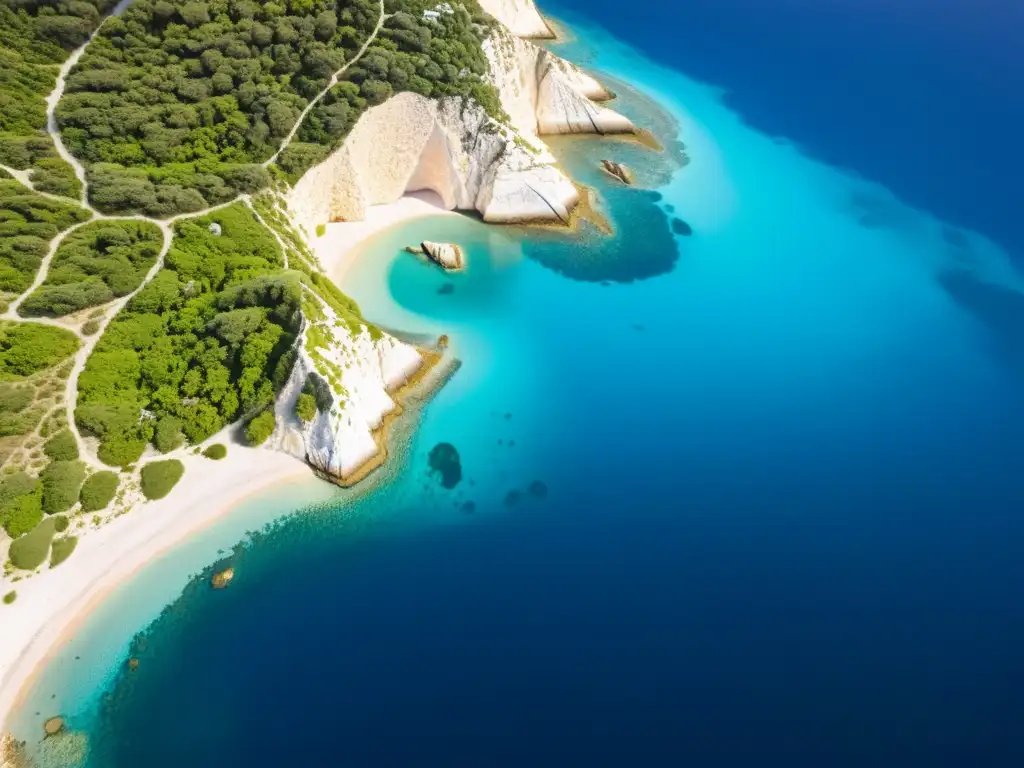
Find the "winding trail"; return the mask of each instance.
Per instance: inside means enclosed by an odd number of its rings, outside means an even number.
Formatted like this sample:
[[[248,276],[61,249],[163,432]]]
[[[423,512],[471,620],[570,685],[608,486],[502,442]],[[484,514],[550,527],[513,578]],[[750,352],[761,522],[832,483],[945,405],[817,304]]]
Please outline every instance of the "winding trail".
[[[56,109],[65,90],[67,77],[86,49],[108,19],[121,14],[134,0],[120,0],[82,45],[71,53],[60,68],[55,86],[46,99],[46,129],[53,141],[59,156],[71,166],[81,186],[78,204],[92,215],[89,219],[67,228],[53,238],[30,286],[9,303],[7,310],[0,315],[0,320],[31,322],[63,328],[74,332],[82,343],[75,355],[72,370],[65,387],[65,403],[68,426],[77,443],[81,460],[97,470],[110,468],[99,460],[78,429],[74,416],[78,393],[78,380],[93,350],[113,319],[162,269],[173,239],[173,225],[179,221],[203,216],[238,202],[243,202],[253,210],[249,195],[242,194],[226,202],[197,211],[162,219],[140,215],[105,215],[93,207],[89,200],[86,168],[64,145],[55,114]],[[80,326],[69,325],[58,318],[22,318],[17,312],[25,300],[46,280],[53,257],[66,237],[81,226],[101,220],[133,220],[150,222],[160,227],[163,242],[157,258],[145,277],[134,291],[102,307],[104,313],[96,332],[86,337]],[[338,81],[347,69],[360,60],[379,33],[387,17],[383,0],[378,0],[380,14],[375,28],[354,57],[332,75],[328,83],[304,109],[274,155],[262,165],[269,166],[291,142],[308,113]],[[29,179],[29,172],[0,166],[28,189],[35,192]],[[38,192],[45,197],[66,202],[70,199]],[[266,227],[280,241],[273,228]],[[286,259],[288,250],[281,243]]]
[[[347,62],[333,74],[327,84],[307,105],[302,111],[291,129],[275,153],[266,161],[262,164],[264,168],[274,163],[282,152],[287,148],[311,109],[318,104],[329,91],[338,83],[339,79],[351,66],[359,61],[376,38],[388,16],[385,11],[384,0],[379,0],[380,15],[373,31],[353,58]]]

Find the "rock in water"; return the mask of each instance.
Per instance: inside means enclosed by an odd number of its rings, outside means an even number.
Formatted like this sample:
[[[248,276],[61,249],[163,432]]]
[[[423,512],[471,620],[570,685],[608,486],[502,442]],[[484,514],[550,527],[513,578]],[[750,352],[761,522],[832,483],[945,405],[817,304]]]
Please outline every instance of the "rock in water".
[[[127,665],[128,669],[133,672],[137,670],[139,666],[139,660],[133,657],[128,660]]]
[[[439,243],[428,241],[423,241],[421,245],[423,251],[429,258],[442,267],[447,270],[460,270],[464,268],[465,263],[463,250],[457,245],[446,243]]]
[[[623,184],[630,185],[634,184],[632,171],[626,165],[612,160],[605,159],[601,161],[601,167],[606,173],[622,182]]]
[[[53,736],[61,732],[64,727],[64,721],[62,717],[56,716],[45,721],[44,726],[44,731],[47,736]]]
[[[429,465],[432,473],[439,479],[441,486],[449,490],[458,485],[462,477],[461,462],[457,449],[451,443],[439,443],[431,451],[428,457]]]
[[[416,255],[424,255],[424,251],[422,247],[417,245],[412,245],[410,246],[406,246],[403,250],[404,252]]]
[[[229,585],[233,578],[234,574],[234,568],[228,568],[214,575],[211,580],[211,586],[215,589],[223,589]]]

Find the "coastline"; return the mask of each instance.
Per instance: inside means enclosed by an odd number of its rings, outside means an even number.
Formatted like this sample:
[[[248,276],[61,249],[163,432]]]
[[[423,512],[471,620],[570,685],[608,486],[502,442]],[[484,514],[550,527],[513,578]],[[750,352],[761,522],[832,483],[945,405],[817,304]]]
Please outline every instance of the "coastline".
[[[324,271],[339,287],[346,274],[364,252],[364,244],[377,234],[399,224],[416,219],[434,216],[458,216],[458,212],[445,209],[440,198],[434,191],[410,192],[393,203],[372,206],[367,209],[365,220],[349,222],[333,222],[325,224],[325,233],[319,237],[313,232],[307,239]]]
[[[305,463],[283,453],[232,444],[227,459],[216,461],[192,454],[181,458],[186,467],[186,482],[164,499],[148,502],[99,528],[83,532],[71,566],[49,570],[17,583],[18,600],[4,607],[2,615],[4,631],[0,633],[0,733],[5,732],[14,709],[22,702],[53,653],[73,635],[79,626],[114,590],[155,559],[233,511],[246,500],[273,487],[310,479],[313,473]]]

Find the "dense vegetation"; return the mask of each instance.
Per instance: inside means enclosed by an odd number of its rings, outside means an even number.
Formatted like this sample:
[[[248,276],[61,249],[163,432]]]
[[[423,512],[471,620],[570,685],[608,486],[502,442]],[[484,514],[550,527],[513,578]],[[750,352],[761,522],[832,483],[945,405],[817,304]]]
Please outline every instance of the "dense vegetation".
[[[42,484],[42,501],[43,511],[50,515],[70,509],[78,500],[80,490],[85,480],[86,472],[85,465],[78,461],[54,461],[47,466],[40,475],[40,480]]]
[[[143,494],[147,499],[154,500],[166,497],[183,475],[185,466],[178,460],[171,459],[148,463],[141,469],[141,486]]]
[[[73,333],[64,329],[33,323],[0,322],[0,382],[12,381],[31,376],[55,365],[72,354],[78,349],[79,341]]]
[[[85,432],[100,438],[99,458],[112,466],[123,466],[138,460],[147,443],[159,435],[179,431],[192,443],[201,442],[238,418],[257,414],[269,405],[288,376],[292,362],[291,349],[299,327],[301,289],[298,274],[283,272],[282,254],[275,240],[244,204],[235,204],[202,218],[179,223],[163,269],[128,304],[110,324],[89,359],[79,381],[78,424]],[[216,221],[222,234],[213,234],[208,227]]]
[[[114,4],[114,0],[0,0],[0,163],[22,170],[32,168],[31,179],[36,189],[56,194],[78,197],[80,186],[70,166],[57,155],[51,139],[45,133],[45,98],[55,85],[58,65],[67,57],[68,51],[83,43],[99,22],[102,13]]]
[[[43,284],[27,297],[19,309],[20,315],[58,317],[110,302],[137,289],[158,257],[163,241],[162,233],[157,225],[147,222],[126,220],[91,222],[70,233],[60,244],[51,263]]]
[[[90,217],[86,211],[74,205],[49,199],[28,190],[16,181],[0,179],[0,294],[7,293],[20,294],[30,286],[43,258],[48,250],[50,241],[61,231],[74,224],[85,221]]]
[[[270,157],[296,121],[303,107],[357,50],[376,25],[379,7],[375,0],[296,0],[286,3],[259,3],[254,0],[212,0],[208,2],[168,2],[164,0],[138,0],[119,18],[108,19],[68,80],[66,93],[57,111],[63,136],[71,151],[88,164],[92,201],[103,210],[141,211],[154,216],[197,210],[264,186],[270,177],[259,164]]]
[[[111,471],[99,471],[89,476],[82,486],[79,496],[82,510],[86,512],[95,512],[106,508],[115,497],[119,483],[118,473]]]
[[[13,539],[32,530],[43,519],[41,482],[22,471],[0,477],[0,524]]]
[[[68,429],[64,429],[57,432],[46,441],[43,448],[45,455],[53,461],[73,461],[79,459],[79,453],[77,443],[74,437]]]
[[[274,414],[272,410],[268,409],[259,414],[248,423],[246,430],[246,437],[249,444],[253,446],[257,446],[263,444],[270,437],[274,430],[276,422]]]

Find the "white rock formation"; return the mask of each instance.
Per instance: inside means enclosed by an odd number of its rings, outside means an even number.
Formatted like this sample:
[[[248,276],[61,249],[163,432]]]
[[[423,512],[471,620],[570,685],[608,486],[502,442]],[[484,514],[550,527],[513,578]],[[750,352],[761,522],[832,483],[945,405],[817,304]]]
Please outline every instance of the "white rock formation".
[[[451,271],[462,270],[465,265],[464,253],[461,247],[454,244],[423,241],[421,245],[423,252],[432,260],[444,269]]]
[[[386,416],[397,407],[391,393],[403,385],[424,363],[418,349],[383,333],[371,334],[368,328],[339,318],[328,306],[320,304],[325,317],[316,321],[308,319],[300,339],[298,357],[290,378],[278,399],[275,412],[277,426],[270,442],[271,446],[305,460],[315,468],[343,482],[383,450],[374,434]],[[296,403],[310,375],[320,377],[330,393],[331,408],[317,414],[313,422],[303,423],[296,416]],[[312,327],[318,328],[312,340],[310,333]]]
[[[447,209],[478,210],[487,222],[566,221],[579,198],[575,187],[554,165],[554,159],[543,145],[535,146],[489,118],[482,108],[457,98],[434,100],[412,93],[401,93],[362,114],[341,148],[304,175],[289,194],[288,206],[296,223],[311,236],[320,222],[362,220],[368,206],[393,202],[408,192],[430,190],[438,194]]]
[[[479,0],[480,7],[507,27],[513,34],[523,38],[543,38],[550,39],[556,37],[535,6],[533,0]]]
[[[511,124],[501,126],[478,106],[455,97],[433,100],[411,93],[401,93],[362,114],[341,148],[306,173],[294,187],[288,202],[296,222],[311,238],[317,225],[328,221],[362,221],[369,206],[394,202],[406,193],[428,190],[438,193],[447,209],[478,210],[488,223],[566,222],[580,197],[571,181],[555,165],[555,160],[538,135],[568,133],[629,133],[635,129],[628,119],[594,102],[611,96],[595,79],[552,53],[501,28],[482,45],[490,63],[491,75]],[[520,18],[504,11],[530,9],[540,19],[530,0],[494,0],[487,10],[505,20]]]

